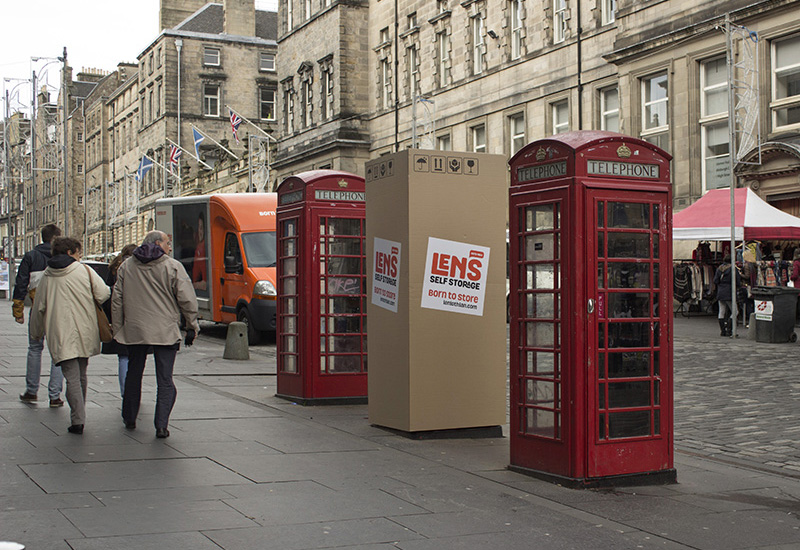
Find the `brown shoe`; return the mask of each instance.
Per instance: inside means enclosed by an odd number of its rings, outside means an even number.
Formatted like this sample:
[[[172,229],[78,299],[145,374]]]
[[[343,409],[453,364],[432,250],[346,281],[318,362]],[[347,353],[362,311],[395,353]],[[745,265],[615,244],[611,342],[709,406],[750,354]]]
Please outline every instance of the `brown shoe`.
[[[19,397],[21,401],[26,402],[36,402],[38,398],[36,394],[33,394],[26,391],[25,393],[20,395]]]
[[[61,407],[64,405],[64,401],[59,398],[55,398],[57,399],[50,399],[50,404],[48,405],[52,408],[56,408]]]

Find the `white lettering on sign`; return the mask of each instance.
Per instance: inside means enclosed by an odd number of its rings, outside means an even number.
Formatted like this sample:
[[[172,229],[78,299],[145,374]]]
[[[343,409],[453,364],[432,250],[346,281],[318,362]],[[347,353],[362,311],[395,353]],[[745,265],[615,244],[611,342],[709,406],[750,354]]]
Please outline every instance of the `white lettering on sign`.
[[[660,167],[656,165],[637,163],[596,160],[587,160],[587,173],[593,175],[616,176],[630,177],[652,179],[658,179],[660,174]]]
[[[365,192],[331,190],[315,190],[315,198],[318,200],[341,201],[365,202]]]
[[[521,183],[538,180],[565,176],[567,172],[567,164],[565,160],[558,162],[520,168],[518,170],[518,182]]]
[[[424,277],[421,307],[479,316],[483,316],[485,290],[488,271],[490,248],[429,237],[425,272]]]
[[[401,243],[374,237],[373,267],[372,274],[373,278],[372,299],[373,304],[396,313],[397,309],[399,290],[399,280],[401,257]]]
[[[259,216],[265,217],[274,216],[277,214],[273,211],[259,211]]]

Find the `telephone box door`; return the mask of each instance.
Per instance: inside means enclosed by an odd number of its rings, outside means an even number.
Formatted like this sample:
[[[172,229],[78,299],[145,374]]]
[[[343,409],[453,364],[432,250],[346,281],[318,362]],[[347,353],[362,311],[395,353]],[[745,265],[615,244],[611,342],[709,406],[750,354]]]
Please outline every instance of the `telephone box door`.
[[[587,312],[588,376],[587,477],[665,470],[670,467],[671,447],[671,369],[668,321],[662,321],[662,316],[671,314],[669,299],[670,250],[667,193],[587,189]]]

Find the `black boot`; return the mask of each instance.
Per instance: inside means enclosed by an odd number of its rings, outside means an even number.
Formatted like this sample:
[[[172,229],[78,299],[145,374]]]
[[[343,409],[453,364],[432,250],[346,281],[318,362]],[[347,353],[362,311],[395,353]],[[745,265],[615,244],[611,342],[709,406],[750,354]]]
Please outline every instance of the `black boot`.
[[[719,324],[720,328],[720,336],[723,337],[727,335],[726,332],[726,320],[724,319],[718,319]]]
[[[725,320],[725,336],[731,337],[732,335],[732,331],[733,319],[729,318]]]

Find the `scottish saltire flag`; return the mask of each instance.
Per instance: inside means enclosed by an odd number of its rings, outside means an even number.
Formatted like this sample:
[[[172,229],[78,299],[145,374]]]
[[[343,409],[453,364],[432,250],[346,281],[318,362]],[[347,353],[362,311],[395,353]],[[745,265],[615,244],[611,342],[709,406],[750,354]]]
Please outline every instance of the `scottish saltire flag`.
[[[178,147],[174,145],[171,145],[171,149],[170,154],[169,161],[173,169],[177,169],[178,165],[180,159],[182,154],[182,150]]]
[[[205,138],[196,128],[192,128],[193,132],[194,144],[196,155],[198,159],[200,158],[199,153],[199,145]]]
[[[239,143],[238,133],[238,129],[241,124],[243,120],[236,113],[229,109],[230,115],[230,121],[234,138],[235,138],[237,143]]]
[[[153,161],[149,159],[146,155],[143,155],[138,169],[136,173],[136,182],[142,182],[144,178],[147,173],[153,166]]]

